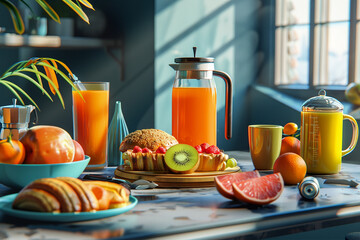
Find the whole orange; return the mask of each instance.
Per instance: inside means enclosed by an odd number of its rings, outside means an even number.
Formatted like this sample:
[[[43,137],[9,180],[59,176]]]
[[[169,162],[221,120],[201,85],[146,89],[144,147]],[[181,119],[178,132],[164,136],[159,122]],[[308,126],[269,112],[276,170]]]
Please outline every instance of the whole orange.
[[[300,155],[300,140],[296,138],[291,136],[287,136],[282,139],[280,154],[281,155],[288,152],[292,152],[297,154]]]
[[[0,141],[0,163],[13,164],[22,164],[25,158],[25,150],[23,145],[20,141],[16,140],[13,140],[10,135],[5,139]]]
[[[305,176],[306,175],[307,167],[305,162],[301,156],[297,154],[289,152],[290,153],[285,153],[279,156],[275,162],[273,168],[274,173],[280,172],[282,176],[285,183],[290,185],[299,183]]]
[[[21,140],[26,150],[24,164],[44,164],[61,163],[72,162],[74,158],[75,152],[74,142],[68,132],[63,129],[58,127],[52,126],[39,125],[29,129]]]
[[[298,129],[298,127],[296,123],[294,123],[290,122],[286,124],[283,129],[283,133],[287,135],[291,135],[295,134]]]

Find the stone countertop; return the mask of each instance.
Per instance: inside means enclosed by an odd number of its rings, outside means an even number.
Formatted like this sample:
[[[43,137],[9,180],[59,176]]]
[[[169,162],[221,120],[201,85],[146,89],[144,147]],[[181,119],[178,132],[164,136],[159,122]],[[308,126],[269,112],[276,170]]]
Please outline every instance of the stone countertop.
[[[248,205],[243,203],[229,200],[221,196],[214,187],[206,188],[189,188],[169,189],[157,188],[149,190],[132,190],[132,195],[139,200],[138,204],[129,212],[113,217],[97,220],[68,223],[61,223],[41,222],[25,220],[0,214],[0,238],[17,239],[103,239],[110,238],[133,239],[155,238],[160,239],[210,239],[230,238],[237,236],[241,236],[245,239],[250,236],[259,235],[268,237],[308,229],[314,226],[318,228],[355,221],[360,221],[360,189],[341,185],[333,185],[323,184],[325,178],[345,178],[360,181],[360,165],[343,164],[342,171],[336,175],[316,176],[321,184],[321,190],[319,195],[313,202],[302,199],[297,190],[297,186],[286,186],[280,198],[271,204],[261,207]],[[243,171],[254,170],[248,153],[238,152],[227,152],[232,157],[236,157],[239,165]],[[2,185],[0,191],[1,197],[14,191]],[[107,168],[105,173],[112,174],[115,168]],[[261,171],[262,176],[272,171]]]

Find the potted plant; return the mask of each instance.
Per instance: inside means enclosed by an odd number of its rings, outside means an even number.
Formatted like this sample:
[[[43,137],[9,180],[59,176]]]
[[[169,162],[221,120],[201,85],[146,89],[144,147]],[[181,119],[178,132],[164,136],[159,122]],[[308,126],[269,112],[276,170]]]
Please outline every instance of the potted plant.
[[[10,1],[12,0],[0,0],[1,5],[2,4],[8,9],[12,19],[15,30],[18,34],[23,34],[25,30],[24,22],[22,17],[19,11],[15,5]],[[65,4],[73,11],[82,18],[85,22],[89,23],[89,21],[88,17],[82,9],[82,5],[93,10],[95,10],[94,9],[90,2],[86,0],[77,0],[76,3],[71,0],[62,0],[64,4]],[[49,3],[48,3],[44,0],[36,0],[36,1],[46,13],[48,15],[56,22],[60,23],[60,18],[58,14]],[[32,8],[27,4],[25,0],[19,0],[23,3],[30,9]]]
[[[39,109],[38,105],[34,101],[29,94],[28,94],[20,87],[16,84],[9,80],[12,77],[20,77],[28,81],[34,85],[47,97],[52,101],[53,100],[48,90],[45,89],[43,82],[44,81],[48,83],[49,89],[53,95],[57,95],[64,109],[65,107],[64,102],[61,94],[59,90],[58,77],[59,76],[63,79],[69,84],[77,91],[79,91],[70,78],[74,79],[74,75],[66,64],[61,61],[51,58],[32,58],[25,61],[18,62],[13,65],[0,76],[0,84],[4,86],[10,90],[23,105],[24,103],[23,97],[29,100],[35,107]],[[60,66],[67,71],[69,78],[64,71],[60,70],[59,66]],[[40,71],[42,68],[44,72]]]

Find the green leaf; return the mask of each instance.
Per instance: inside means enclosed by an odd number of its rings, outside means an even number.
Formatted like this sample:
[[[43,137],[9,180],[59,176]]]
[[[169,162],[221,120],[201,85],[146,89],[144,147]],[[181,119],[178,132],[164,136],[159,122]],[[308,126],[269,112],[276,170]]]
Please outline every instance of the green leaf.
[[[39,71],[38,74],[40,74],[42,78],[44,78],[48,83],[52,85],[55,90],[56,94],[58,97],[64,109],[65,109],[65,107],[62,95],[61,94],[52,81],[52,80],[43,73]],[[34,70],[32,69],[26,68],[28,69],[23,69],[22,71],[34,72]],[[39,87],[40,89],[45,91],[46,93],[45,93],[50,99],[52,98],[48,95],[44,88],[40,87],[42,88]],[[23,74],[26,76],[28,75]],[[35,82],[37,83],[36,80]],[[47,63],[46,65],[48,65]]]
[[[62,72],[58,69],[50,65],[43,62],[39,62],[38,65],[44,66],[44,65],[50,68],[51,68],[61,76],[64,80],[68,82],[69,86],[70,84],[72,88],[78,93],[79,93],[79,94],[84,101],[84,99],[82,95],[79,90],[67,76]]]
[[[12,19],[15,30],[18,34],[23,34],[25,30],[24,23],[22,18],[18,10],[14,4],[7,0],[0,0],[0,4],[1,2],[8,9]]]
[[[73,76],[73,74],[69,67],[64,63],[61,61],[56,59],[50,58],[42,58],[45,60],[55,61],[56,62],[63,66],[71,76],[72,78]]]
[[[72,1],[70,0],[63,0],[63,2],[64,2],[75,12],[86,22],[89,24],[89,20],[87,16],[79,6]]]
[[[35,105],[35,107],[39,109],[38,105],[35,102],[27,93],[18,86],[15,84],[11,82],[7,81],[6,80],[7,84],[11,85],[11,87],[15,88],[19,91],[28,99]],[[15,93],[21,98],[17,93],[17,92]],[[24,104],[23,101],[22,104]]]
[[[10,82],[5,80],[1,80],[0,83],[1,84],[8,88],[17,98],[24,106],[24,102],[20,95],[8,84],[12,82]]]
[[[44,0],[36,0],[36,1],[44,10],[53,20],[59,23],[60,23],[60,18],[59,16],[53,8]]]
[[[21,61],[19,62],[18,62],[14,64],[1,75],[0,79],[5,75],[10,72],[11,72],[12,69],[17,68],[17,66],[22,64],[23,63],[28,61]]]
[[[29,76],[20,72],[17,72],[12,75],[14,76],[18,76],[26,79],[33,83],[34,85],[44,92],[47,97],[52,101],[53,101],[51,97],[43,87],[37,82],[32,78]],[[20,71],[34,72],[34,70],[30,69],[24,69]]]
[[[91,9],[94,10],[95,10],[91,4],[91,3],[86,0],[77,0],[86,7]]]
[[[39,70],[37,68],[33,63],[31,66],[34,71],[35,74],[37,78],[39,84],[43,89],[43,86],[40,74],[39,75]],[[43,93],[46,92],[44,88]]]

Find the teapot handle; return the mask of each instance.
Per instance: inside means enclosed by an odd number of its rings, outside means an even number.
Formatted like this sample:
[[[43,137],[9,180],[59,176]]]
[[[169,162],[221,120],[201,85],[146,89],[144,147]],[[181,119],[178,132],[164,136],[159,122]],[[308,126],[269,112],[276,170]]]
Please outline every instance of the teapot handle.
[[[33,112],[34,110],[34,120],[33,121],[29,121],[34,125],[36,125],[38,122],[38,114],[36,108],[34,108]]]
[[[221,78],[225,81],[226,86],[225,113],[225,137],[228,141],[232,136],[232,104],[233,100],[232,95],[232,81],[230,77],[227,73],[220,71],[214,70],[213,73],[214,76],[217,76]]]

